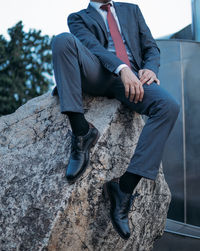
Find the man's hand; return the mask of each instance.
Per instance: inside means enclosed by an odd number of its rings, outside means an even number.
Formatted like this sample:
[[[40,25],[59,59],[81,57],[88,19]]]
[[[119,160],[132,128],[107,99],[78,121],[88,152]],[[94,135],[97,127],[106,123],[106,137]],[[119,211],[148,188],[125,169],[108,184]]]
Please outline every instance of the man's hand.
[[[134,99],[134,103],[138,103],[138,101],[142,101],[144,93],[144,90],[141,82],[137,77],[132,71],[129,67],[125,67],[120,71],[121,79],[125,87],[125,94],[127,98],[129,97],[130,102],[133,102]]]
[[[146,69],[141,69],[143,70],[139,70],[139,73],[138,71],[140,81],[142,84],[142,85],[146,83],[147,84],[149,85],[155,81],[158,85],[160,85],[160,81],[159,80],[156,76],[156,75],[153,71]]]

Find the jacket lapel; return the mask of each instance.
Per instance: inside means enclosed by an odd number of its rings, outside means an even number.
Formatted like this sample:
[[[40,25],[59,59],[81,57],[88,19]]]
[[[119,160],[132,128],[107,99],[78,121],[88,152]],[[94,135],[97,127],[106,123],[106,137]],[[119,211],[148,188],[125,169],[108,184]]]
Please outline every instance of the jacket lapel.
[[[121,3],[117,3],[113,2],[117,16],[120,24],[121,30],[126,41],[130,49],[129,39],[128,30],[128,25],[126,21],[126,16],[127,14],[125,9]]]
[[[126,8],[122,8],[124,7],[123,4],[116,2],[118,3],[113,2],[118,19],[121,27],[121,30],[125,39],[126,42],[132,54],[132,55],[135,59],[139,67],[139,64],[137,58],[135,58],[134,51],[136,51],[135,45],[131,39],[130,40],[129,34],[131,34],[133,33],[131,24],[127,23],[127,15]]]
[[[99,25],[102,29],[107,39],[108,39],[108,36],[106,28],[104,21],[102,17],[98,12],[99,11],[94,10],[96,9],[94,8],[89,4],[87,9],[86,11]]]

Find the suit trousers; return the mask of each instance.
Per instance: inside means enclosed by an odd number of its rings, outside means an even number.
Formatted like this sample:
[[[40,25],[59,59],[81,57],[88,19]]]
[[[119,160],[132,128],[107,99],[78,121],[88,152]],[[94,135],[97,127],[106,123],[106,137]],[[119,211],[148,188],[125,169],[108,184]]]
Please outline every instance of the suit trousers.
[[[69,33],[62,33],[53,38],[52,45],[53,65],[60,105],[61,113],[64,113],[68,111],[84,113],[82,98],[82,92],[95,96],[105,96],[119,100],[123,104],[130,109],[142,115],[148,116],[148,119],[141,133],[133,156],[130,161],[127,171],[149,179],[155,180],[158,172],[162,157],[165,143],[173,127],[179,113],[179,105],[171,95],[165,90],[154,82],[150,85],[144,84],[144,96],[142,102],[135,103],[130,101],[125,95],[125,89],[120,77],[110,72],[102,66],[98,58],[94,55],[73,35]],[[139,73],[133,71],[136,75]]]

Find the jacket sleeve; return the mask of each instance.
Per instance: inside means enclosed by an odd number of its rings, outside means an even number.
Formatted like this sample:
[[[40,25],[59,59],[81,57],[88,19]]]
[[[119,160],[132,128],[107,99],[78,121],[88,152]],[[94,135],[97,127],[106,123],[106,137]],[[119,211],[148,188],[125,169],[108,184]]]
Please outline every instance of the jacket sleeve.
[[[92,32],[87,28],[80,15],[74,13],[68,16],[68,25],[71,33],[74,35],[97,57],[105,68],[109,71],[113,73],[114,73],[118,66],[124,63],[112,53],[105,49],[100,43]]]
[[[147,69],[151,70],[157,75],[159,70],[160,62],[160,51],[157,45],[155,40],[154,40],[150,31],[146,23],[139,7],[136,4],[136,11],[138,19],[139,32],[140,40],[140,44],[142,52],[142,58],[143,62],[142,65],[142,69]]]

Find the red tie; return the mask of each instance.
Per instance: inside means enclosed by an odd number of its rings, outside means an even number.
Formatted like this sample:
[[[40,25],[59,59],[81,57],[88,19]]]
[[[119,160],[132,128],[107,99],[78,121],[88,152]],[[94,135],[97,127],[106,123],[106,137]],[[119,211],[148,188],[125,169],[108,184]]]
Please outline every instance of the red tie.
[[[130,67],[131,67],[130,62],[128,58],[127,52],[124,44],[120,33],[115,19],[110,9],[111,4],[109,3],[105,5],[102,5],[100,8],[103,10],[107,11],[107,19],[111,36],[113,40],[116,51],[116,54],[118,58],[119,58],[126,64]]]

